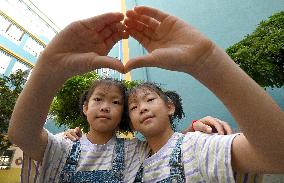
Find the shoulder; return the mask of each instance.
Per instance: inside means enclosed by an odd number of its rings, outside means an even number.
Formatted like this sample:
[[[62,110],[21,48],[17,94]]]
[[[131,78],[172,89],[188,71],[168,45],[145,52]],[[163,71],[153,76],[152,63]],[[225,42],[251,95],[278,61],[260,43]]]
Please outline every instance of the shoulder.
[[[238,134],[226,135],[211,134],[207,134],[200,132],[189,132],[184,135],[183,144],[181,145],[186,146],[192,145],[196,148],[200,147],[201,148],[207,147],[209,145],[218,144],[222,146],[226,146],[231,145],[233,140]]]
[[[137,156],[135,157],[138,158],[140,162],[143,162],[147,155],[148,155],[149,151],[149,147],[146,141],[141,141],[135,138],[131,139],[125,139],[125,152],[127,159],[132,159],[133,156]]]
[[[207,162],[209,161],[214,164],[214,162],[219,161],[223,162],[222,163],[226,162],[231,161],[231,151],[233,139],[239,134],[227,135],[209,134],[205,134],[201,132],[190,132],[184,135],[184,137],[181,147],[184,159],[193,159],[193,158],[202,162],[204,161]]]
[[[134,146],[132,147],[139,146],[143,146],[143,147],[148,145],[146,141],[142,141],[136,138],[130,138],[132,139],[126,138],[128,139],[124,139],[125,145],[128,146]]]
[[[38,172],[34,178],[38,177],[39,181],[42,182],[49,180],[49,178],[52,178],[57,179],[61,170],[62,170],[70,150],[72,146],[73,142],[64,138],[62,135],[58,134],[54,135],[47,130],[45,130],[47,134],[48,142],[45,150],[44,153],[43,159],[41,163],[40,162],[41,166],[37,166],[36,168]],[[27,171],[23,171],[21,176],[24,181],[25,177],[30,177],[32,170],[28,167]],[[24,161],[31,162],[32,162],[30,157],[26,156],[24,156]]]

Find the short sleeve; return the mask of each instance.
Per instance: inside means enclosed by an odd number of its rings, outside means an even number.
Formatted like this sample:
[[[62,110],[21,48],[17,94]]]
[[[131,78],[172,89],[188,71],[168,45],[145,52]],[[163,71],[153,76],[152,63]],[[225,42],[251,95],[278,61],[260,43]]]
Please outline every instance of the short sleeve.
[[[26,180],[30,182],[58,182],[59,178],[59,175],[66,161],[68,155],[72,146],[72,142],[69,140],[64,139],[62,135],[54,135],[46,130],[48,135],[48,142],[45,150],[43,159],[42,163],[41,163],[34,161],[29,157],[25,155],[24,156],[24,164],[23,164],[21,177],[22,183]]]
[[[194,177],[198,177],[199,180],[203,180],[207,182],[234,182],[234,177],[232,169],[231,160],[231,148],[232,142],[234,138],[237,134],[231,135],[212,135],[206,134],[199,132],[195,132],[186,135],[184,141],[184,160],[186,172],[185,171],[186,177],[190,178],[190,176]]]

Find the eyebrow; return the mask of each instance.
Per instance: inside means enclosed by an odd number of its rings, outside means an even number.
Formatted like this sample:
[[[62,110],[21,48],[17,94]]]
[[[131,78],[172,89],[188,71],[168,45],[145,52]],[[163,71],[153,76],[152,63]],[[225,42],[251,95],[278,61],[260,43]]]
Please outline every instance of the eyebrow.
[[[137,96],[136,94],[134,98],[134,96],[130,97],[130,99],[128,99],[128,104],[131,104],[137,102],[137,98],[136,100]],[[150,92],[145,92],[143,96],[142,95],[142,99],[145,99],[147,96],[153,94]]]
[[[115,98],[122,100],[123,100],[123,99],[122,95],[110,95],[110,96],[112,99]],[[100,96],[104,96],[107,95],[103,92],[96,92],[95,91],[94,96],[98,95]]]

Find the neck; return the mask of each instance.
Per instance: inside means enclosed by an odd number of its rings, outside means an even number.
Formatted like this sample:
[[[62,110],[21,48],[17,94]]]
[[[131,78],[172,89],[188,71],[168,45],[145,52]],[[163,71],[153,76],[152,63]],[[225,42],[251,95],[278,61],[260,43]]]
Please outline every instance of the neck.
[[[105,144],[112,138],[113,134],[114,133],[104,133],[96,131],[91,130],[86,134],[88,135],[86,135],[89,141],[94,144]]]
[[[164,130],[160,133],[153,136],[149,136],[145,137],[149,146],[153,153],[155,153],[159,151],[168,141],[170,139],[174,132],[170,127],[169,129],[165,130]]]

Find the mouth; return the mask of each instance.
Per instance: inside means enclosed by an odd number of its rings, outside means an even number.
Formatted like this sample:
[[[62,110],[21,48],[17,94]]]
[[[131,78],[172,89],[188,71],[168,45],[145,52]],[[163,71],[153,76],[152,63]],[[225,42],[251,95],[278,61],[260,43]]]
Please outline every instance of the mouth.
[[[143,117],[141,121],[140,122],[140,123],[144,123],[149,121],[151,119],[155,117],[152,115],[148,115],[144,117]]]
[[[95,118],[100,119],[105,119],[110,120],[111,118],[107,116],[98,116]]]

